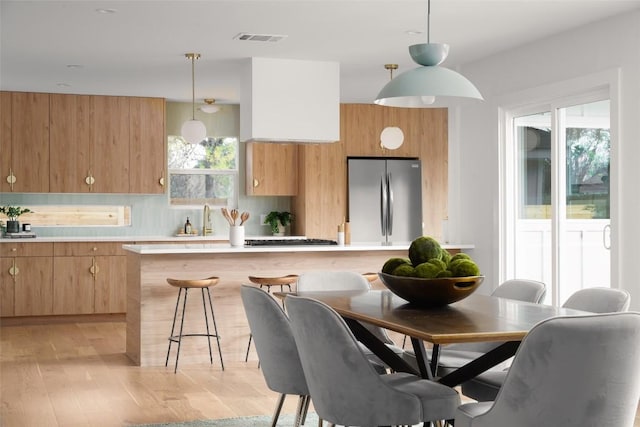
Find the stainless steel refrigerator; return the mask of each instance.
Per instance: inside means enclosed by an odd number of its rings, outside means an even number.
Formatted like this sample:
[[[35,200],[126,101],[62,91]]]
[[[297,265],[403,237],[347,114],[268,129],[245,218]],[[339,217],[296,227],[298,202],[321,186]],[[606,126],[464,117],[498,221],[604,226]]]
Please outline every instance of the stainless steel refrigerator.
[[[416,238],[422,236],[423,228],[422,217],[421,162],[416,159],[364,158],[348,158],[348,165],[349,206],[348,215],[351,231],[351,241],[355,243],[362,242],[381,242],[385,244],[410,242]]]

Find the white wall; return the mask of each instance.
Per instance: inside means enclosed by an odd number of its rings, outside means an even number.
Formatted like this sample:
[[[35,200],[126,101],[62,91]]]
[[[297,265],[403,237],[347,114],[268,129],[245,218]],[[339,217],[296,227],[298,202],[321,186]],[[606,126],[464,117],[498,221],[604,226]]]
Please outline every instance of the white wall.
[[[617,162],[619,173],[617,182],[612,180],[612,192],[618,192],[620,203],[617,210],[612,213],[612,268],[614,272],[614,285],[628,290],[632,296],[631,309],[640,311],[640,283],[637,265],[640,260],[640,120],[640,10],[591,24],[499,54],[481,61],[466,64],[458,70],[476,84],[485,98],[485,102],[461,107],[450,111],[450,187],[449,218],[453,235],[456,241],[472,242],[477,246],[472,254],[486,276],[485,282],[494,286],[502,279],[499,274],[499,196],[498,109],[505,100],[527,103],[535,88],[552,86],[560,82],[569,81],[617,69],[620,69],[620,125],[618,151],[612,153],[612,162]],[[524,99],[514,99],[514,94],[520,94]],[[483,292],[490,292],[490,288],[484,287]]]

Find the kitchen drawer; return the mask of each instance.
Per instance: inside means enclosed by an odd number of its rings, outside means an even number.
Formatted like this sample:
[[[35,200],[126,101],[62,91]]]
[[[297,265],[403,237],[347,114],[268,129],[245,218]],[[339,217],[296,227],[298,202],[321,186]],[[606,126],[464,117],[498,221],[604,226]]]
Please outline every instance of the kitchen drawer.
[[[19,242],[15,242],[4,242],[0,243],[0,256],[5,257],[18,257],[41,256],[52,256],[54,251],[53,248],[53,243],[39,243]]]
[[[128,242],[62,242],[60,243],[56,242],[54,246],[54,256],[95,256],[126,255],[126,251],[122,250],[122,245]]]

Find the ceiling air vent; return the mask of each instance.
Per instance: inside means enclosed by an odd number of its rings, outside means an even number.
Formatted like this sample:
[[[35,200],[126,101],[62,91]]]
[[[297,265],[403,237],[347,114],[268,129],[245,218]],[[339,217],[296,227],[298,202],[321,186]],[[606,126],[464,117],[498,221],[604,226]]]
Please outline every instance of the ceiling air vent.
[[[289,36],[283,35],[261,34],[244,33],[240,33],[233,37],[233,38],[238,40],[245,41],[271,42],[278,42]]]

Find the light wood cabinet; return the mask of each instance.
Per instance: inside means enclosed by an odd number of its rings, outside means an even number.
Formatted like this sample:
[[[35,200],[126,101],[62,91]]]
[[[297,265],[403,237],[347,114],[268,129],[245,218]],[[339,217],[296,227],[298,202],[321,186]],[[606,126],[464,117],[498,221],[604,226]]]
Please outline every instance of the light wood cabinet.
[[[161,98],[148,98],[132,97],[130,101],[130,150],[129,154],[130,162],[130,193],[161,194],[165,192],[166,160],[166,152],[167,144],[165,120],[166,112],[166,101]]]
[[[53,266],[52,259],[53,247],[51,243],[3,243],[0,247],[0,266],[2,270],[0,274],[1,281],[0,294],[3,300],[0,306],[2,316],[25,316],[50,315],[53,311]]]
[[[2,97],[2,157],[2,177],[0,177],[0,192],[49,192],[49,94],[43,93],[9,92],[3,92]]]
[[[346,152],[347,156],[418,157],[420,153],[420,144],[426,142],[423,138],[424,121],[424,109],[408,108],[396,108],[384,107],[372,104],[345,104],[342,112],[345,117],[345,132]],[[390,150],[382,147],[380,135],[386,127],[398,127],[403,131],[404,137],[403,143],[398,149]]]
[[[59,193],[78,193],[89,192],[91,188],[89,179],[92,161],[90,148],[93,143],[92,138],[92,115],[91,96],[85,95],[52,94],[50,102],[51,107],[50,120],[50,192]]]
[[[248,142],[246,146],[246,195],[275,196],[292,196],[298,194],[298,145],[282,143],[262,143]]]
[[[75,243],[56,243],[54,251],[54,274],[55,292],[53,305],[55,314],[67,314],[122,313],[126,312],[126,257],[121,243],[73,242]]]
[[[94,179],[90,191],[97,193],[129,193],[129,177],[130,165],[129,158],[130,138],[129,115],[129,101],[127,97],[104,96],[93,96],[93,144],[91,152],[91,173]]]

